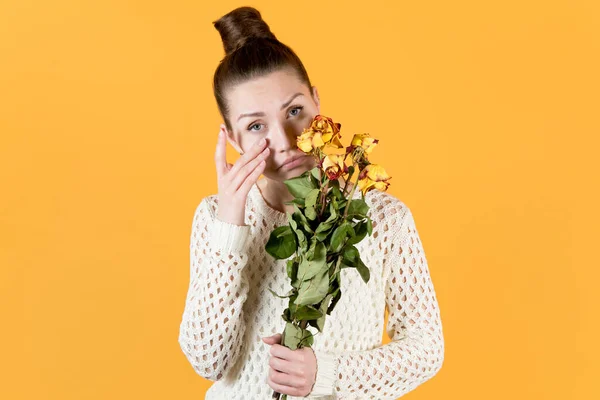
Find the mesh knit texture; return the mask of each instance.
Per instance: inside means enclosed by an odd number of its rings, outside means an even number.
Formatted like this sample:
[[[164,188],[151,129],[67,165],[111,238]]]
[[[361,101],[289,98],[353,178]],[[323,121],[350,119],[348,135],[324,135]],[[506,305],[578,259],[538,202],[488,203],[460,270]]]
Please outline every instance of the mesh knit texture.
[[[288,396],[288,399],[397,399],[433,377],[441,368],[444,358],[444,341],[439,308],[423,247],[411,211],[401,200],[386,192],[371,190],[365,198],[373,224],[373,232],[356,245],[362,259],[370,271],[370,280],[366,284],[354,268],[341,269],[341,299],[326,320],[322,334],[308,326],[315,336],[312,348],[317,359],[317,376],[312,391],[307,397]],[[286,260],[275,260],[264,249],[272,229],[288,224],[287,215],[267,205],[256,183],[250,189],[246,204],[245,225],[235,225],[218,220],[218,195],[203,198],[194,213],[190,241],[190,280],[179,332],[179,344],[188,361],[199,376],[215,382],[206,393],[205,399],[270,400],[273,390],[268,384],[270,347],[260,338],[282,332],[285,325],[282,315],[289,299],[276,297],[267,288],[282,295],[292,289],[286,270]],[[392,342],[382,345],[385,308],[389,314],[385,329]],[[362,194],[356,189],[353,198],[360,198]]]

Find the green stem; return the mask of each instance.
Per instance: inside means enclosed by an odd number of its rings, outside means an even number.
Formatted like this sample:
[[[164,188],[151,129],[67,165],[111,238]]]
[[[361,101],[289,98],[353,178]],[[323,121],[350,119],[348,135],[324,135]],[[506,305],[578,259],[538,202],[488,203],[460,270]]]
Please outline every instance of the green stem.
[[[353,172],[348,178],[345,182],[344,187],[342,192],[345,197],[347,194],[347,188],[348,184],[353,176],[354,176],[354,170]]]
[[[319,214],[319,220],[321,220],[321,217],[325,208],[326,202],[327,193],[330,181],[328,179],[324,189],[324,190],[321,194],[321,208]]]
[[[358,172],[356,181],[352,188],[352,189],[348,197],[348,202],[346,205],[343,218],[344,220],[347,216],[347,215],[349,208],[350,203],[353,198],[353,195],[355,190],[358,185],[358,183],[360,176],[360,172],[359,174]]]
[[[281,400],[287,400],[287,396],[286,394],[282,394],[274,390],[272,394],[272,399],[275,400],[279,400],[281,395]],[[308,323],[308,321],[307,320],[304,320],[300,322],[300,327],[305,330]],[[283,345],[284,345],[283,336],[283,334],[281,340],[280,344]]]

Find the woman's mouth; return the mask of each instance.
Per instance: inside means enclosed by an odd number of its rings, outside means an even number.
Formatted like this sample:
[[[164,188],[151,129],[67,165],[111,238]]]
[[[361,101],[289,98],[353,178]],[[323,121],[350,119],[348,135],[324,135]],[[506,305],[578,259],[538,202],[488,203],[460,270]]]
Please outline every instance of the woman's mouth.
[[[302,155],[295,156],[290,159],[286,160],[286,162],[279,167],[279,169],[286,170],[292,169],[302,164],[305,160],[307,156],[306,154],[302,154]]]

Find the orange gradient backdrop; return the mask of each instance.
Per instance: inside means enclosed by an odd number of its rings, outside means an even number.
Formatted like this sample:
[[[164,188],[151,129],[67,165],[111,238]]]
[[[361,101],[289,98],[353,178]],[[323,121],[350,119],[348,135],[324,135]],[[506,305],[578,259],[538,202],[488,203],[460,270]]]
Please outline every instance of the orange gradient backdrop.
[[[598,385],[591,380],[600,376],[598,269],[600,88],[600,5],[595,1],[314,1],[292,2],[266,1],[50,1],[4,0],[0,3],[0,235],[2,351],[0,399],[201,399],[211,383],[196,375],[178,346],[178,333],[189,277],[189,238],[193,211],[203,197],[217,192],[213,157],[220,119],[212,93],[212,74],[223,54],[221,40],[211,22],[239,5],[257,6],[277,37],[298,52],[321,96],[321,112],[342,123],[342,134],[368,132],[381,140],[371,159],[384,165],[393,178],[389,191],[411,207],[421,236],[439,301],[446,342],[445,362],[437,376],[406,396],[411,399],[600,399]],[[228,148],[230,163],[237,154]]]

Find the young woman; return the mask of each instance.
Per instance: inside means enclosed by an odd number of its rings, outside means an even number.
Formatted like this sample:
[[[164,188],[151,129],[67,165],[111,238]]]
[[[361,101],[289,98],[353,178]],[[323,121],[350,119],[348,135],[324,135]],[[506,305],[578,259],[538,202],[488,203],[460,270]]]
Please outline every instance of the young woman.
[[[403,202],[386,192],[371,190],[365,196],[374,232],[357,244],[362,259],[369,268],[371,279],[366,284],[354,269],[342,269],[342,296],[335,309],[327,318],[323,333],[315,333],[313,346],[293,351],[279,344],[285,323],[281,315],[289,300],[273,296],[267,289],[283,294],[291,289],[284,260],[274,260],[264,249],[272,229],[288,223],[286,213],[292,209],[284,203],[293,198],[283,182],[315,166],[315,160],[296,148],[296,138],[320,111],[319,96],[300,60],[290,48],[277,40],[256,9],[241,6],[213,22],[222,37],[226,55],[217,68],[214,77],[214,94],[224,122],[220,128],[215,155],[219,193],[204,198],[195,210],[190,241],[190,281],[179,334],[180,347],[198,375],[215,382],[206,394],[206,399],[269,400],[274,390],[289,398],[396,399],[433,377],[441,367],[444,359],[444,341],[438,304],[424,252],[411,211]],[[242,156],[232,165],[226,162],[225,149],[227,140]],[[385,307],[390,313],[386,330],[393,342],[381,346]],[[360,197],[360,190],[355,190],[354,198]]]

